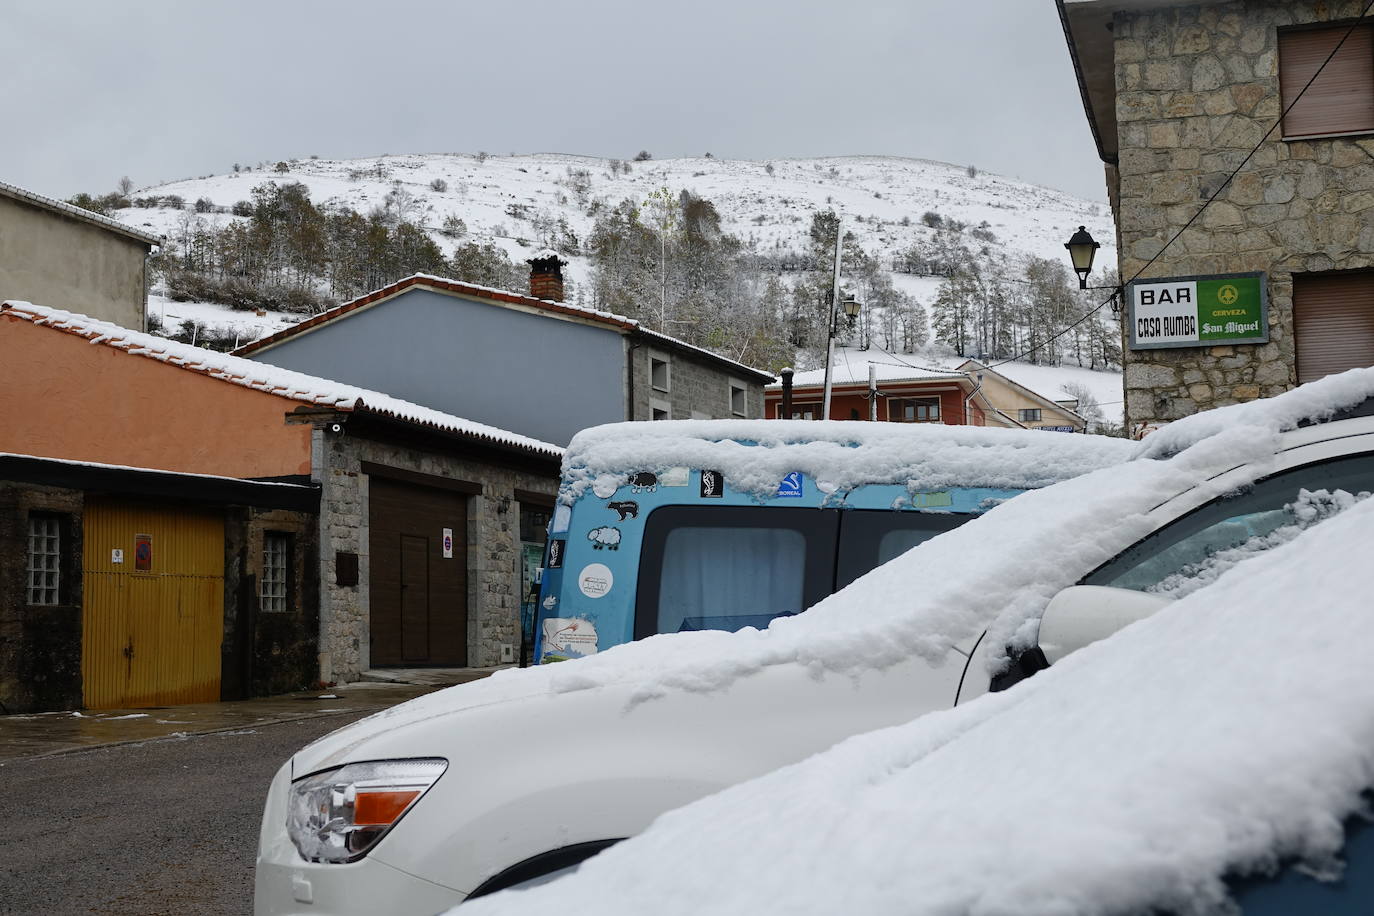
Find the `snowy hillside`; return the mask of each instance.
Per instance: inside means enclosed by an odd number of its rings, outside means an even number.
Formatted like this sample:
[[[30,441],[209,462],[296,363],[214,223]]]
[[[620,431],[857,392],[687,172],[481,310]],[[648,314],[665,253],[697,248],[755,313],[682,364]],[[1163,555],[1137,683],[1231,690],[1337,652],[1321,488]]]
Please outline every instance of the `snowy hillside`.
[[[596,202],[611,206],[627,198],[641,202],[656,189],[687,190],[714,203],[722,217],[722,229],[756,245],[759,252],[806,248],[812,213],[833,208],[866,250],[890,266],[893,257],[934,232],[920,221],[927,211],[993,233],[997,251],[1063,260],[1063,243],[1081,223],[1103,242],[1102,264],[1115,261],[1108,244],[1114,237],[1108,207],[1057,191],[961,166],[924,160],[875,156],[737,161],[705,157],[626,162],[612,174],[613,160],[560,154],[505,156],[434,154],[347,160],[312,159],[287,161],[285,173],[276,171],[276,163],[246,171],[173,182],[136,191],[134,197],[178,195],[188,210],[130,208],[113,214],[133,226],[174,237],[183,221],[196,216],[188,209],[202,197],[222,209],[250,198],[252,189],[262,182],[302,182],[317,205],[335,202],[365,213],[381,204],[397,182],[417,200],[413,219],[433,230],[433,237],[448,254],[459,240],[438,234],[447,216],[462,219],[468,232],[460,241],[494,241],[518,263],[543,246],[539,228],[563,220],[583,240],[592,229]],[[932,279],[896,274],[898,286],[927,302],[938,282]],[[568,273],[575,284],[585,280],[589,268],[584,258],[572,257]],[[241,217],[211,212],[202,217],[220,226]]]

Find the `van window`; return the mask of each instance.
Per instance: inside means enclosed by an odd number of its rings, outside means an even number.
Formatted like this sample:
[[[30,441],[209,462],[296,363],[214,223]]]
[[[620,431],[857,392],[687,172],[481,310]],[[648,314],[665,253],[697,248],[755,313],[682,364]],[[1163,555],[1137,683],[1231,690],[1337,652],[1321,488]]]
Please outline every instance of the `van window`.
[[[845,510],[835,513],[841,518],[835,589],[840,589],[872,570],[942,532],[950,530],[970,520],[972,516],[965,514],[880,510]]]
[[[666,538],[658,599],[658,632],[710,629],[734,631],[746,626],[765,627],[773,617],[795,614],[803,609],[802,587],[805,558],[805,538],[799,531],[782,528],[730,528],[696,526],[673,529]]]
[[[635,638],[686,630],[713,629],[734,631],[750,625],[763,629],[774,617],[796,614],[877,567],[930,538],[970,520],[972,515],[910,511],[729,506],[720,507],[668,506],[655,510],[647,519],[641,556],[635,618]]]
[[[637,591],[634,633],[636,639],[658,634],[701,629],[737,630],[747,626],[765,627],[773,617],[799,613],[833,591],[837,527],[834,512],[813,509],[742,506],[667,506],[654,510],[646,521]]]

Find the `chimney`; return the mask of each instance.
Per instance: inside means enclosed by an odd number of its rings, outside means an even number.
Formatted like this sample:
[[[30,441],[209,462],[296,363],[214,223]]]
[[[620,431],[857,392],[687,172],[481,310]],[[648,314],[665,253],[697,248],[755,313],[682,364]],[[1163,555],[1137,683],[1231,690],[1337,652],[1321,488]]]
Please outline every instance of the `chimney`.
[[[782,385],[782,401],[779,413],[779,419],[791,419],[792,415],[793,383],[794,370],[789,367],[781,369]]]
[[[545,248],[529,260],[530,268],[529,293],[533,298],[558,302],[564,302],[564,285],[561,267],[567,263],[560,259],[557,253]]]

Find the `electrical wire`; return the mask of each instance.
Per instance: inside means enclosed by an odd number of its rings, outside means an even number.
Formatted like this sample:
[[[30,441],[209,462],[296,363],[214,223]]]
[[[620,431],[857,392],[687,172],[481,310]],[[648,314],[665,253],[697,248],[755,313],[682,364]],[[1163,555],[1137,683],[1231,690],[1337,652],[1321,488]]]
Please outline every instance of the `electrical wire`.
[[[1374,6],[1374,0],[1368,1],[1356,19],[1312,76],[1253,148],[1208,198],[1194,215],[1166,242],[1164,246],[1128,279],[1119,285],[1119,290],[1133,282],[1159,259],[1217,198],[1281,125],[1286,116],[1314,83],[1356,28],[1362,24]],[[1118,293],[1114,291],[1112,296],[1100,303],[1080,318],[1054,334],[1041,343],[1010,358],[991,364],[988,368],[995,368],[1021,359],[1043,348],[1083,323],[1117,298]]]

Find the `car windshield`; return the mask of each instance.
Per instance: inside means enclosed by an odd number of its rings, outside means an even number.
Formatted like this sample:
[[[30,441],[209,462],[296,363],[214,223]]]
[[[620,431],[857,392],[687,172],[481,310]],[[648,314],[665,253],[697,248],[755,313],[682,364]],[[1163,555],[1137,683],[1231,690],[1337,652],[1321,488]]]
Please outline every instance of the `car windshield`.
[[[1354,504],[1374,489],[1374,456],[1363,455],[1310,465],[1274,475],[1241,492],[1214,501],[1154,533],[1084,579],[1083,584],[1118,587],[1161,594],[1173,598],[1180,598],[1215,580],[1223,572],[1247,558],[1292,540],[1298,533]]]

